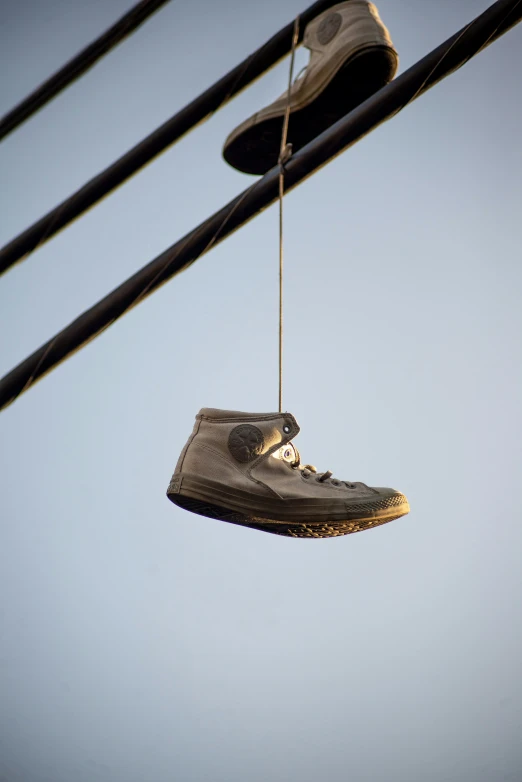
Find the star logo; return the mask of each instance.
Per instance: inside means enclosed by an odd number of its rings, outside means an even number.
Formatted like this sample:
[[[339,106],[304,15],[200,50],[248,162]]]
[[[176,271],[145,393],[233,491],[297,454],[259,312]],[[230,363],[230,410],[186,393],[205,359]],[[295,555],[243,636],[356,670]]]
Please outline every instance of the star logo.
[[[325,17],[318,26],[317,31],[317,39],[322,46],[327,45],[335,36],[339,30],[342,22],[342,16],[338,13],[334,12]]]
[[[228,444],[229,450],[234,458],[241,463],[247,463],[253,460],[263,452],[264,446],[264,438],[260,429],[252,425],[245,424],[235,427],[229,435]]]

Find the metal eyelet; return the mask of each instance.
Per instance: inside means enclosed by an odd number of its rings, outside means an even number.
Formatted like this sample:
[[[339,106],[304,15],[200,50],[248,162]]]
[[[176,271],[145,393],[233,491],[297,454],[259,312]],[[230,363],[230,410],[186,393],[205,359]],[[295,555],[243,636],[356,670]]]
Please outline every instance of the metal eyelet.
[[[292,455],[292,451],[289,449],[287,449],[284,453],[284,458],[290,458]]]
[[[287,434],[290,433],[291,429],[291,427],[287,424],[286,423],[283,427],[283,432]]]

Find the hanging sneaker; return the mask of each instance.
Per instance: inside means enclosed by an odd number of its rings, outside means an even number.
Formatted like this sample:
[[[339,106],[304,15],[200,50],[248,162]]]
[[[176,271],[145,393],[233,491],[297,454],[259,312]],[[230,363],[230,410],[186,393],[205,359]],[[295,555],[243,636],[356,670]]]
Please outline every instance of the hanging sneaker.
[[[291,89],[288,141],[292,143],[293,152],[297,151],[393,79],[398,67],[398,55],[375,6],[364,0],[348,0],[332,7],[307,25],[303,40],[304,45],[311,53],[309,62],[302,76],[296,80]],[[287,103],[287,91],[280,98],[245,121],[230,134],[224,145],[223,156],[230,165],[245,173],[263,175],[278,163],[283,121]]]
[[[258,414],[203,408],[196,417],[194,429],[180,456],[167,492],[168,498],[177,505],[196,514],[280,535],[303,538],[322,538],[349,534],[372,528],[409,513],[409,505],[405,496],[393,489],[368,487],[364,484],[337,480],[330,471],[318,473],[313,465],[301,465],[298,449],[290,442],[300,430],[295,418],[289,413]]]

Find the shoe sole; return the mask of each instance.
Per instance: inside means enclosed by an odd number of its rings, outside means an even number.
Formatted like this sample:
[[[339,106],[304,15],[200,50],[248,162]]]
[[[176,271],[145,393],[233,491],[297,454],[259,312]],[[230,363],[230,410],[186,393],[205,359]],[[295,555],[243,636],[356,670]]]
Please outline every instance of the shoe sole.
[[[327,538],[351,534],[379,526],[406,515],[410,509],[406,497],[398,492],[385,497],[379,495],[374,500],[351,502],[342,499],[326,501],[317,499],[306,499],[287,501],[271,498],[256,497],[255,507],[253,507],[251,494],[186,474],[178,474],[173,476],[167,492],[168,497],[175,505],[195,514],[283,536],[298,538]]]
[[[398,59],[395,51],[388,46],[376,45],[365,48],[351,56],[339,69],[318,96],[304,107],[291,109],[287,137],[295,153],[391,81],[396,72]],[[278,116],[267,118],[251,125],[231,136],[223,151],[223,157],[231,166],[247,174],[264,175],[278,163],[284,115],[282,111]]]

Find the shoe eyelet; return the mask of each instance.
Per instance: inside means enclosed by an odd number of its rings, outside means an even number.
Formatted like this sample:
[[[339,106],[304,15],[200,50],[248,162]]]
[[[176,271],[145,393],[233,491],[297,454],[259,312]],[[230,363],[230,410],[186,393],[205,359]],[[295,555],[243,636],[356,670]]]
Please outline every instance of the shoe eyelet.
[[[290,458],[292,455],[292,451],[289,449],[287,449],[284,453],[284,458]]]
[[[290,433],[291,429],[291,427],[287,424],[286,423],[283,427],[283,432],[287,434]]]

